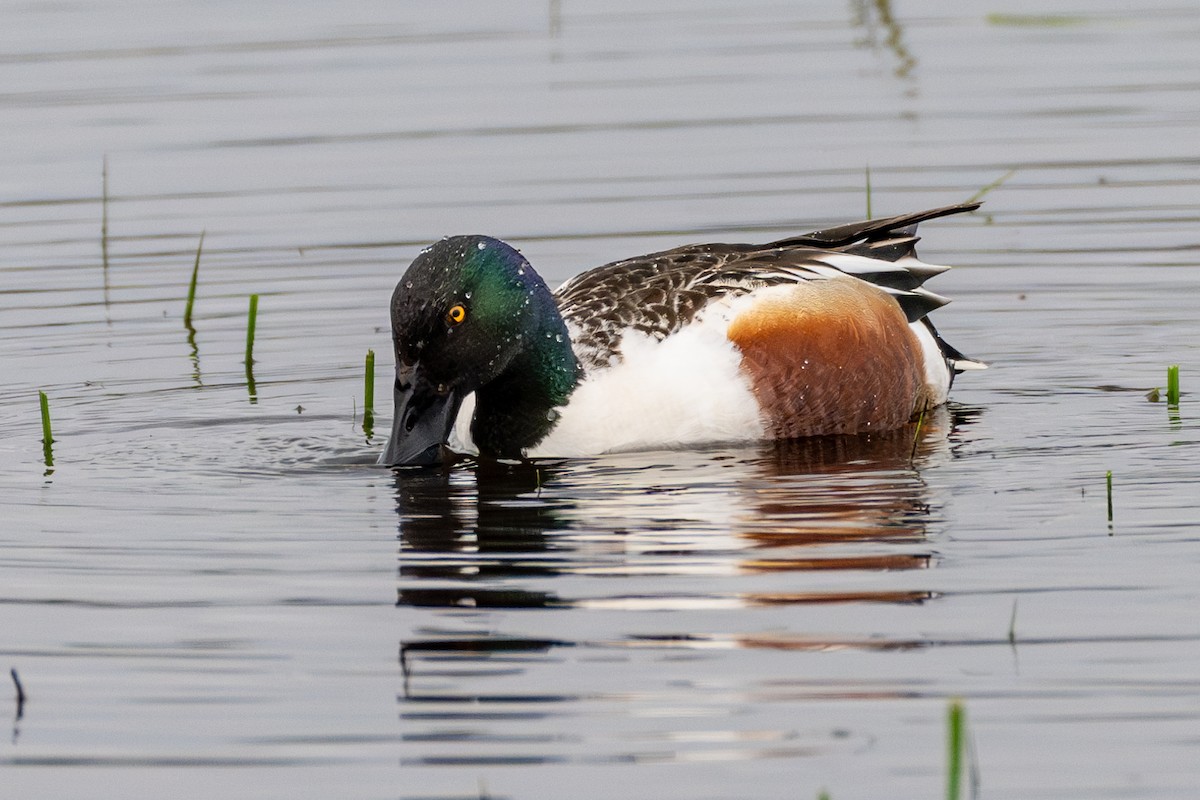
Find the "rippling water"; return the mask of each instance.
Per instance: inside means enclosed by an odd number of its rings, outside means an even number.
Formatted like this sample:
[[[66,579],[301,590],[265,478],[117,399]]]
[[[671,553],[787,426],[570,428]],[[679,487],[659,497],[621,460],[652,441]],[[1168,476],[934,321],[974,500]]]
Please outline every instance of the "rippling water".
[[[942,793],[946,702],[965,699],[982,798],[1193,797],[1200,782],[1199,462],[1192,386],[1199,374],[1200,9],[1187,4],[1101,2],[1049,14],[1041,4],[603,4],[209,3],[200,7],[115,1],[12,4],[0,36],[4,144],[0,154],[0,666],[16,670],[27,694],[0,749],[5,797],[117,797],[690,798],[929,797]],[[398,473],[373,466],[383,438],[362,428],[362,356],[374,347],[380,388],[389,380],[387,296],[419,246],[448,233],[486,232],[514,242],[553,284],[590,265],[687,241],[762,239],[864,217],[868,165],[873,213],[890,214],[965,200],[988,186],[984,211],[923,226],[926,259],[960,266],[935,287],[957,301],[936,316],[947,339],[994,368],[960,378],[951,404],[921,426],[883,436]],[[1184,398],[1177,410],[1145,399],[1173,362],[1182,365]],[[181,320],[200,233],[205,232],[192,334]],[[41,445],[36,391],[46,390],[55,427],[51,466]],[[261,295],[252,373],[243,366],[248,295]],[[1104,474],[1114,471],[1114,521],[1107,521]]]

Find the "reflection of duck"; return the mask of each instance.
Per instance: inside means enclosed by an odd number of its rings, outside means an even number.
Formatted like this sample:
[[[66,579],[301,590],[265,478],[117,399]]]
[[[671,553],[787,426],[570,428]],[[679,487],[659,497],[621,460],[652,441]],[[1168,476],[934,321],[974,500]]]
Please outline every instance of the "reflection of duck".
[[[743,534],[760,546],[837,544],[860,540],[921,541],[928,512],[923,482],[914,466],[944,455],[951,418],[945,406],[924,415],[919,432],[911,428],[864,436],[817,437],[777,443],[770,453],[768,467],[774,480],[751,493],[753,510],[744,523]]]
[[[921,221],[974,209],[978,204],[965,204],[885,219],[856,223],[762,245],[714,244],[692,245],[617,262],[580,274],[553,293],[516,249],[483,235],[449,237],[421,252],[397,286],[390,305],[397,360],[394,429],[381,461],[391,465],[436,462],[453,429],[461,445],[488,456],[567,455],[897,429],[919,411],[944,403],[955,371],[978,366],[942,341],[925,315],[946,301],[920,287],[926,279],[944,270],[916,260],[914,228]]]
[[[910,429],[856,437],[824,437],[777,443],[768,463],[774,477],[746,495],[750,501],[737,529],[753,549],[740,563],[741,570],[754,573],[787,572],[865,573],[922,569],[931,566],[932,554],[920,547],[903,546],[924,543],[930,513],[925,485],[916,467],[946,456],[951,415],[944,406],[926,415],[916,433]],[[918,603],[932,596],[927,590],[864,588],[835,581],[817,588],[810,584],[800,589],[755,593],[746,600],[757,604],[855,602]]]
[[[920,426],[865,436],[822,437],[736,448],[710,448],[670,454],[628,454],[565,464],[476,462],[464,468],[424,471],[400,470],[395,475],[401,552],[399,604],[451,608],[681,607],[846,602],[918,602],[929,597],[928,591],[911,591],[912,580],[874,578],[872,574],[924,569],[934,563],[927,542],[931,498],[920,471],[952,457],[952,428],[964,414],[952,405],[926,414]],[[713,594],[646,591],[639,583],[650,576],[683,584],[701,575],[713,578]],[[735,595],[717,587],[739,575],[762,578],[738,586]],[[591,582],[613,577],[631,578],[629,585]]]
[[[546,465],[480,463],[472,470],[397,472],[395,479],[402,548],[400,574],[403,581],[397,604],[420,606],[536,608],[555,604],[554,598],[543,592],[530,592],[495,583],[510,579],[556,575],[555,565],[541,563],[535,556],[547,550],[546,532],[565,527],[558,511],[567,504],[560,500],[525,500],[554,470]]]
[[[401,547],[398,604],[413,621],[413,633],[399,643],[405,701],[422,702],[422,714],[462,715],[464,706],[513,701],[496,688],[503,676],[560,669],[564,648],[599,659],[625,649],[905,649],[927,645],[920,639],[821,626],[812,612],[794,615],[783,608],[841,604],[920,604],[934,597],[927,578],[907,571],[932,566],[934,557],[927,541],[932,499],[920,472],[953,458],[953,447],[978,411],[950,406],[927,413],[918,429],[851,437],[822,437],[736,448],[708,448],[668,454],[624,454],[578,464],[478,462],[453,469],[397,471],[394,475]],[[537,695],[520,696],[532,704],[574,702],[578,696],[542,692],[536,679]],[[625,613],[667,610],[685,613],[632,619]],[[719,612],[744,609],[750,616],[733,618]]]

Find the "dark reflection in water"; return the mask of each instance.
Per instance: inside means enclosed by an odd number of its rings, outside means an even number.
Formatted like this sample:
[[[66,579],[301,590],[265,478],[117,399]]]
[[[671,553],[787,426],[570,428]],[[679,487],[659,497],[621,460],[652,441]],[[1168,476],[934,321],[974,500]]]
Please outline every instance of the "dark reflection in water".
[[[690,559],[719,552],[741,573],[921,569],[930,565],[930,553],[887,546],[923,543],[930,512],[920,465],[948,457],[953,416],[942,408],[920,426],[872,436],[820,438],[678,456],[705,461],[709,473],[679,486],[670,467],[654,463],[662,454],[648,455],[649,463],[631,467],[598,462],[502,464],[472,461],[464,468],[395,472],[395,490],[401,546],[399,606],[533,608],[573,604],[546,591],[527,591],[497,584],[503,580],[598,571],[586,551],[595,549],[597,536],[615,545],[631,534],[677,529],[694,533],[687,541],[654,542],[658,568],[674,575]],[[830,602],[836,600],[918,601],[927,597],[922,593],[856,595],[771,593],[744,597],[753,602]],[[690,502],[694,496],[713,501],[728,512],[723,518],[700,519]],[[868,551],[826,553],[826,546],[862,545],[879,544]],[[613,575],[622,574],[619,563],[611,562]]]
[[[934,562],[925,544],[932,511],[920,469],[952,457],[953,426],[968,421],[975,411],[941,409],[917,426],[874,436],[820,438],[698,453],[646,454],[638,459],[510,464],[471,462],[456,468],[394,473],[400,544],[398,607],[421,608],[433,613],[421,636],[401,643],[400,656],[406,702],[541,703],[575,699],[558,693],[494,694],[460,686],[451,691],[414,692],[413,673],[452,681],[517,675],[558,648],[576,646],[609,651],[648,647],[816,649],[830,647],[904,649],[920,645],[911,641],[835,641],[792,633],[740,635],[626,632],[589,641],[586,624],[567,628],[580,635],[535,637],[502,633],[483,623],[489,610],[555,610],[574,614],[670,609],[737,608],[839,603],[923,603],[934,595],[925,589],[829,588],[829,582],[813,580],[819,573],[871,573],[926,569]],[[469,632],[439,623],[438,611],[476,614]],[[705,592],[692,580],[685,591],[672,584],[710,574]]]
[[[917,426],[881,435],[816,439],[678,453],[652,453],[573,461],[512,464],[468,461],[458,467],[394,473],[400,547],[398,607],[407,611],[410,633],[399,647],[403,740],[417,750],[404,754],[401,762],[426,766],[667,761],[687,761],[697,752],[686,734],[696,724],[685,717],[662,723],[669,731],[653,734],[681,742],[665,750],[626,743],[613,747],[582,740],[565,721],[596,706],[622,708],[664,702],[707,703],[706,697],[688,694],[688,664],[727,658],[740,651],[907,650],[929,645],[910,636],[867,637],[803,629],[805,616],[778,617],[784,608],[828,604],[923,604],[935,595],[908,580],[882,583],[870,575],[927,569],[933,562],[926,530],[935,513],[921,470],[953,458],[953,426],[973,413],[941,409]],[[780,749],[773,732],[724,732],[737,743],[731,758],[752,759],[805,756],[836,744],[809,741]],[[729,689],[749,703],[763,688],[747,675]],[[855,686],[802,688],[831,696],[877,690]]]
[[[547,530],[566,527],[560,512],[572,505],[556,494],[542,497],[541,484],[554,478],[556,467],[552,464],[509,464],[481,462],[464,469],[456,468],[395,473],[397,511],[400,518],[399,531],[404,550],[453,553],[471,551],[484,556],[495,553],[545,550]],[[461,572],[444,573],[435,565],[412,572],[402,563],[401,574],[422,577],[463,577]]]

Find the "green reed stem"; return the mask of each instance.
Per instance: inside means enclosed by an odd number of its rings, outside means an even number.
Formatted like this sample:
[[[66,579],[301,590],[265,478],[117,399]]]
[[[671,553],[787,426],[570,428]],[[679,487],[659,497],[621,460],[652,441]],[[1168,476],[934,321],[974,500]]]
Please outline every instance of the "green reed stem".
[[[1106,474],[1107,498],[1107,510],[1108,522],[1112,523],[1114,518],[1113,511],[1113,474],[1110,469]]]
[[[1170,365],[1167,371],[1167,400],[1168,404],[1178,406],[1180,401],[1179,369],[1179,365]]]
[[[206,232],[202,231],[197,248],[193,269],[191,276],[184,315],[184,323],[186,328],[192,329],[192,315],[198,279],[198,272],[205,233]]]
[[[916,457],[920,440],[920,436],[924,421],[926,410],[923,408],[918,418],[915,428],[910,456],[910,462],[914,462]]]
[[[48,402],[48,398],[44,391],[38,391],[43,433],[43,443],[47,445],[51,444],[54,440],[52,437],[50,416]]]
[[[866,200],[866,218],[868,219],[872,218],[872,193],[870,168],[868,164],[865,168]]]
[[[990,192],[999,187],[1016,174],[1017,169],[1011,169],[996,180],[984,186],[964,202],[971,203],[976,202],[980,200]]]
[[[246,348],[245,359],[245,363],[248,367],[253,363],[253,359],[252,355],[255,335],[257,310],[259,296],[256,294],[251,294],[249,300],[249,305]]]
[[[374,415],[373,411],[375,370],[375,353],[369,349],[366,354],[364,376],[364,400],[363,431],[369,442],[373,434]]]
[[[373,414],[374,391],[375,375],[375,355],[373,350],[368,349],[365,360],[364,391],[364,408],[365,414]]]
[[[959,800],[961,796],[961,790],[965,745],[965,713],[961,699],[955,699],[950,702],[948,713],[948,752],[947,785],[946,796],[947,800]]]
[[[39,401],[43,434],[43,444],[44,462],[47,469],[47,476],[52,470],[50,469],[54,466],[52,447],[54,440],[52,436],[48,399],[44,391],[39,390]]]

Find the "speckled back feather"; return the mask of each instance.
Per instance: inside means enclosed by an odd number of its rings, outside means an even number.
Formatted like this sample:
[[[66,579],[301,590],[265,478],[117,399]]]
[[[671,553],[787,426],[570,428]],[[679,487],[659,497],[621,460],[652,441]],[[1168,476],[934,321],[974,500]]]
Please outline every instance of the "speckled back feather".
[[[919,287],[925,280],[947,269],[917,262],[915,229],[918,222],[975,209],[979,203],[968,203],[900,216],[860,222],[763,244],[694,244],[611,263],[580,274],[563,284],[554,294],[573,336],[574,349],[585,370],[604,368],[621,360],[621,339],[630,330],[661,340],[691,322],[706,306],[719,299],[738,296],[763,287],[849,274],[879,286],[896,298],[911,323],[948,301]]]

